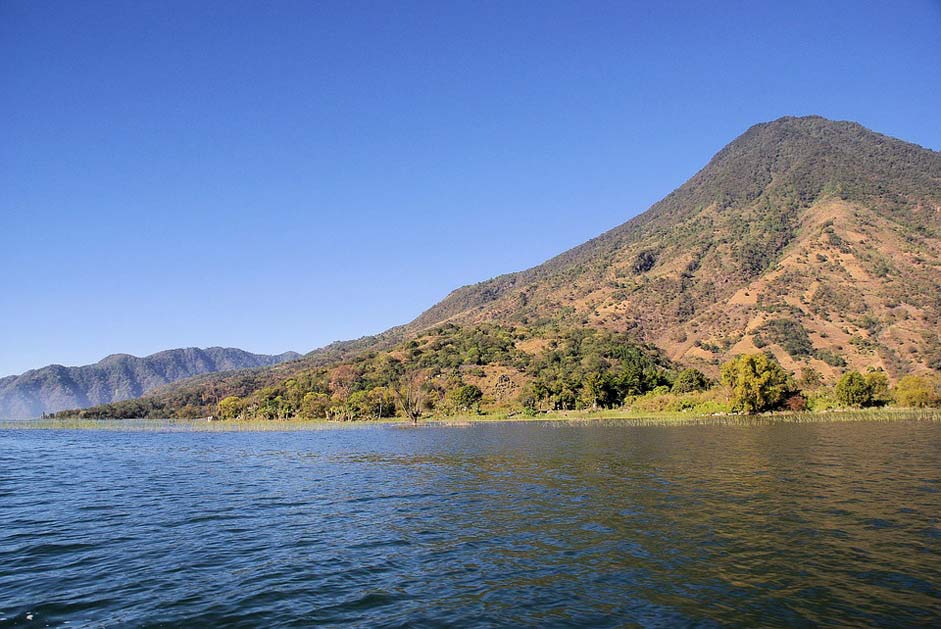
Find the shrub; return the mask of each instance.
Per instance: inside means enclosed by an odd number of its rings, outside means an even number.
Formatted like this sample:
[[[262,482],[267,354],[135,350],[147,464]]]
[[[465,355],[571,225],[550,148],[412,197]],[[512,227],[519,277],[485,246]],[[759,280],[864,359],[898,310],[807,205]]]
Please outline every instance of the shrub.
[[[843,357],[829,350],[819,349],[814,352],[815,357],[833,367],[845,367],[847,364]]]
[[[785,400],[785,406],[789,411],[796,412],[806,411],[808,405],[807,400],[803,395],[795,394]]]
[[[807,407],[810,411],[817,412],[832,410],[839,408],[839,404],[829,391],[817,391],[807,397]]]
[[[721,397],[720,390],[712,389],[684,394],[678,394],[661,390],[651,391],[644,395],[630,398],[625,402],[633,412],[679,412],[697,415],[706,415],[730,412],[730,407],[726,402],[717,398]]]
[[[657,252],[653,250],[643,250],[637,254],[632,264],[632,271],[636,274],[641,274],[646,272],[653,268],[657,260]]]
[[[795,358],[812,355],[814,350],[813,346],[806,331],[799,322],[787,318],[780,318],[767,321],[758,330],[762,337],[767,336],[770,342],[779,344],[790,356]]]

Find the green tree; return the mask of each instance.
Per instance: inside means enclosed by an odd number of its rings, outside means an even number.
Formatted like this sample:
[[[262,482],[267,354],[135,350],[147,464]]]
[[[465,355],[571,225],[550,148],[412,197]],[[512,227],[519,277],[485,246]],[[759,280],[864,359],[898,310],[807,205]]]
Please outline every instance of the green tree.
[[[673,384],[672,389],[673,393],[689,393],[697,391],[701,391],[709,388],[709,380],[702,372],[694,368],[688,368],[680,372],[677,376]]]
[[[301,403],[300,410],[300,415],[308,419],[321,418],[327,418],[329,409],[331,405],[331,398],[324,393],[316,392],[309,392],[304,395]]]
[[[882,369],[870,369],[865,376],[865,380],[870,393],[870,399],[869,404],[877,406],[881,406],[886,404],[891,400],[890,391],[890,385],[887,377],[885,373]]]
[[[358,419],[368,418],[372,413],[369,397],[366,391],[360,390],[351,393],[345,401],[344,413],[346,420],[351,421]]]
[[[750,414],[779,408],[794,391],[793,383],[788,373],[773,359],[764,354],[739,355],[721,366],[721,382],[731,389],[731,405],[734,410]]]
[[[369,396],[377,419],[384,417],[394,417],[396,413],[396,408],[395,397],[392,391],[388,388],[384,386],[377,386],[369,390]]]
[[[244,408],[244,404],[242,399],[236,396],[228,396],[220,401],[217,406],[217,412],[220,419],[228,420],[229,419],[237,419],[242,413]]]
[[[899,380],[893,392],[895,401],[899,406],[910,407],[941,407],[941,378],[918,375],[908,375]]]
[[[606,405],[607,399],[607,389],[604,375],[598,372],[591,372],[583,379],[579,399],[583,406],[593,409],[597,409],[601,405]]]
[[[483,396],[481,389],[477,386],[472,384],[467,384],[448,391],[447,396],[452,403],[455,409],[459,411],[472,411],[479,412],[479,404]]]
[[[804,391],[811,391],[820,387],[823,381],[820,373],[812,367],[804,367],[801,371],[801,375],[797,385]]]
[[[257,414],[262,418],[267,419],[284,419],[291,414],[291,409],[283,397],[281,389],[274,387],[264,387],[255,394],[258,404]]]
[[[834,393],[836,400],[843,406],[862,407],[871,405],[872,401],[872,392],[868,383],[865,377],[857,371],[850,371],[842,375],[835,386]]]

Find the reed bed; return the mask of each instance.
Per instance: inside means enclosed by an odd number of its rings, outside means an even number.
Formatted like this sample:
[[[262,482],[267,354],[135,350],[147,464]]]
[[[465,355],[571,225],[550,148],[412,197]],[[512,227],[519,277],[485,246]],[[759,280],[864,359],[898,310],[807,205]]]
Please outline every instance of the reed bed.
[[[223,421],[160,419],[145,420],[137,419],[120,420],[62,419],[12,420],[0,421],[0,430],[94,430],[136,432],[265,432],[368,428],[378,426],[396,426],[404,428],[425,427],[465,427],[481,423],[504,422],[527,422],[563,425],[604,424],[642,426],[736,425],[743,426],[782,423],[868,422],[895,422],[900,421],[941,422],[941,409],[879,408],[875,409],[793,413],[774,413],[759,415],[718,415],[700,416],[681,413],[662,413],[634,414],[616,411],[550,413],[533,416],[498,414],[443,417],[433,417],[414,425],[404,419],[343,422],[319,420],[241,420]]]
[[[128,432],[266,432],[365,428],[390,423],[400,423],[393,421],[379,421],[336,422],[320,420],[264,420],[220,421],[167,419],[104,419],[100,420],[88,419],[40,419],[36,420],[10,420],[0,421],[0,430],[94,430]]]
[[[627,413],[623,411],[575,412],[548,413],[535,416],[506,415],[450,417],[430,420],[427,424],[453,426],[464,426],[476,423],[497,422],[528,422],[572,425],[593,424],[653,426],[704,425],[763,425],[781,423],[881,422],[913,421],[924,422],[941,422],[941,409],[882,408],[878,409],[845,410],[821,412],[779,412],[756,415],[723,414],[719,415],[696,415],[688,413]]]

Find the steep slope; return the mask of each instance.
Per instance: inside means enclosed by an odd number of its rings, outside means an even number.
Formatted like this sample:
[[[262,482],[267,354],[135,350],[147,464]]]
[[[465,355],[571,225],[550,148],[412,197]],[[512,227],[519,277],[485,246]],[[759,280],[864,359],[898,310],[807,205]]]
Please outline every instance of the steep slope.
[[[413,323],[419,328],[443,321],[466,323],[489,321],[530,323],[548,319],[631,332],[663,349],[673,359],[711,371],[729,355],[762,347],[773,352],[787,367],[812,366],[830,377],[846,364],[854,367],[883,366],[891,375],[941,367],[941,162],[940,153],[869,131],[857,124],[804,116],[756,125],[718,153],[702,171],[640,216],[537,267],[457,290]]]
[[[215,347],[204,349],[192,348],[168,350],[141,358],[125,354],[111,355],[95,364],[78,367],[68,367],[53,365],[0,379],[0,417],[16,419],[34,417],[68,408],[85,407],[138,397],[160,386],[199,374],[268,366],[299,358],[299,354],[289,352],[275,356],[254,354],[237,349]]]

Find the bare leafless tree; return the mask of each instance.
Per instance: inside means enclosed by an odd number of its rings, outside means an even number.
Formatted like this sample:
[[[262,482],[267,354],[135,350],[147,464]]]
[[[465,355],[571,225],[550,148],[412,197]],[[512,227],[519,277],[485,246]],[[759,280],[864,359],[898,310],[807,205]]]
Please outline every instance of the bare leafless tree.
[[[420,368],[416,365],[404,364],[397,361],[390,363],[387,373],[388,384],[398,404],[413,423],[417,423],[422,414],[423,388],[428,379],[427,370]]]

